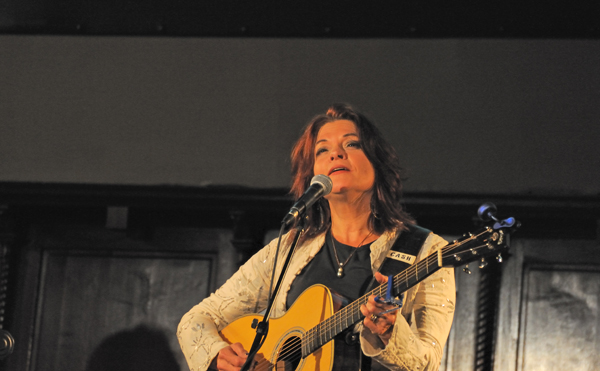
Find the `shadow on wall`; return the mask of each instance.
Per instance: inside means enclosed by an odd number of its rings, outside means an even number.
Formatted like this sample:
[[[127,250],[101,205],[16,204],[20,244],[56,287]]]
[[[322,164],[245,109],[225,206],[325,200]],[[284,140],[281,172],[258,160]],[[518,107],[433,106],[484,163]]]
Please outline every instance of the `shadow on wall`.
[[[179,365],[171,350],[167,337],[163,331],[146,325],[139,325],[133,329],[121,331],[106,338],[100,344],[92,353],[87,364],[86,371],[159,371],[180,371]]]

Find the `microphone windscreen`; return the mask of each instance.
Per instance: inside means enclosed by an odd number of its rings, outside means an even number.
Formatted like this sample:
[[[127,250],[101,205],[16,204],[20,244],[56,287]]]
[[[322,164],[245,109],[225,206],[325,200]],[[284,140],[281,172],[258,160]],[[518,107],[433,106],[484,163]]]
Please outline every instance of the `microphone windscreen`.
[[[313,177],[310,184],[318,183],[324,186],[324,191],[323,196],[327,195],[328,194],[332,191],[333,184],[331,178],[323,174],[318,174]]]

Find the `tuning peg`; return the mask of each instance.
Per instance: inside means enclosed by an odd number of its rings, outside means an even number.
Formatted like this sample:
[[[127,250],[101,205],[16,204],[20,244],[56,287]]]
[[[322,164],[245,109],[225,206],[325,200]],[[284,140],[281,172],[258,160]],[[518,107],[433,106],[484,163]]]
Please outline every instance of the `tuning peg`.
[[[478,266],[481,269],[485,268],[488,264],[488,262],[484,259],[486,258],[482,258]]]
[[[520,222],[516,221],[516,219],[512,217],[503,220],[499,220],[496,216],[497,209],[495,205],[490,202],[486,202],[479,207],[477,213],[480,219],[486,222],[492,220],[495,222],[493,227],[494,229],[509,228],[516,226],[516,228],[520,228]]]
[[[497,210],[496,206],[492,203],[490,202],[486,202],[480,206],[477,212],[480,219],[484,221],[488,221],[492,220],[497,221],[499,220],[495,217]]]
[[[498,263],[502,263],[503,261],[503,259],[501,254],[498,254],[497,258],[496,256],[496,259]]]
[[[472,273],[469,268],[468,264],[463,268],[463,272],[465,272],[465,273],[470,275]]]

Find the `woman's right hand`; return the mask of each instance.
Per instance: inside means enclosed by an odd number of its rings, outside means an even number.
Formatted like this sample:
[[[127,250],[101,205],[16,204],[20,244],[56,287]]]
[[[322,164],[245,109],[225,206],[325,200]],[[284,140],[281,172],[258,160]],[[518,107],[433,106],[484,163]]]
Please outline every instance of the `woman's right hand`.
[[[229,346],[222,349],[215,358],[211,364],[211,368],[216,369],[222,371],[237,371],[241,369],[247,359],[248,353],[244,348],[241,343],[234,343]]]

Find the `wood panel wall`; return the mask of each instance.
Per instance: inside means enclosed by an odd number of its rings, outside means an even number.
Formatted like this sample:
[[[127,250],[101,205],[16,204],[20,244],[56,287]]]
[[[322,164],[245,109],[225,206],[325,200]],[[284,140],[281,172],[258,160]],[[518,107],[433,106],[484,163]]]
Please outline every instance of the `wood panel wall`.
[[[495,369],[511,371],[531,371],[555,369],[589,370],[596,369],[600,363],[598,343],[600,345],[600,316],[598,310],[600,299],[600,289],[598,285],[600,274],[600,244],[598,240],[565,239],[522,239],[513,242],[513,255],[504,268],[500,297],[497,343],[495,351]]]
[[[230,244],[232,232],[227,230],[192,228],[159,228],[143,239],[127,235],[126,231],[117,231],[95,226],[51,224],[30,226],[29,241],[21,250],[21,289],[18,296],[17,322],[21,325],[16,328],[17,345],[14,353],[7,362],[7,369],[22,370],[71,370],[102,369],[118,360],[124,370],[132,361],[147,365],[148,351],[141,345],[150,338],[149,346],[158,347],[157,343],[163,342],[167,347],[150,354],[152,361],[146,369],[186,369],[175,335],[176,327],[182,315],[216,288],[219,280],[232,272],[236,265],[229,263],[236,254]],[[104,349],[114,347],[123,338],[130,338],[130,344],[122,344],[108,357]]]

